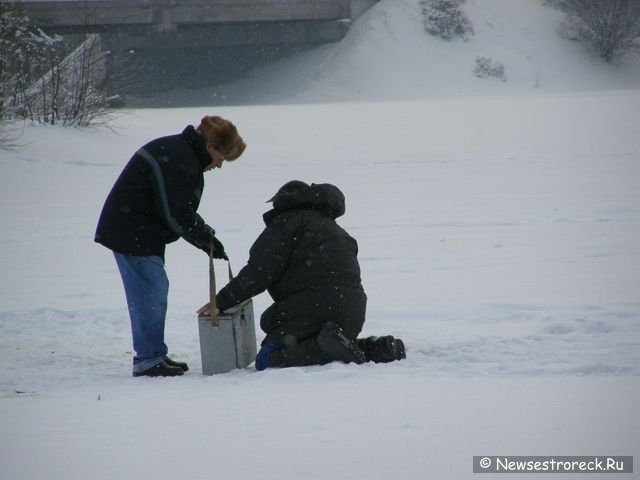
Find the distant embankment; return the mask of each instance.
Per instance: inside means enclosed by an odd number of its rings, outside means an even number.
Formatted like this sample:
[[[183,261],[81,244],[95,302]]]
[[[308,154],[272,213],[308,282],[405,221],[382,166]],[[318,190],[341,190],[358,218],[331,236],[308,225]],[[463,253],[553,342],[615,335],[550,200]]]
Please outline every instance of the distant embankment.
[[[47,33],[71,37],[92,33],[101,34],[103,49],[110,51],[109,70],[115,88],[124,93],[155,93],[179,84],[188,87],[195,87],[230,81],[252,67],[323,43],[336,42],[344,37],[352,21],[378,0],[82,0],[78,1],[64,0],[23,0],[18,2],[30,19]]]

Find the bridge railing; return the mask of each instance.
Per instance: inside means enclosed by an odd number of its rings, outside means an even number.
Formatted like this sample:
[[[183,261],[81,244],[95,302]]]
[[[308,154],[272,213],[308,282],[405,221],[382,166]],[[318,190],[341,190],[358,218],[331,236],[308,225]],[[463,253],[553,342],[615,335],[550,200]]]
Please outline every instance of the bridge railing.
[[[155,0],[89,0],[85,1],[61,0],[51,1],[23,0],[18,2],[32,21],[43,28],[51,30],[79,27],[96,27],[136,25],[154,26],[160,31],[166,30],[171,31],[182,25],[243,22],[280,22],[310,20],[317,21],[351,19],[350,0]]]

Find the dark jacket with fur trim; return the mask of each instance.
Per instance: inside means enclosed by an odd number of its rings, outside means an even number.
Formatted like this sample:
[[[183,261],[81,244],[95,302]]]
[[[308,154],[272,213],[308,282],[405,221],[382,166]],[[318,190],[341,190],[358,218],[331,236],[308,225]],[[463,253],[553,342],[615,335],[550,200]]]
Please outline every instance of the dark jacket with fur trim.
[[[196,212],[198,208],[204,185],[203,171],[212,161],[206,149],[204,140],[192,126],[187,126],[181,134],[158,138],[148,143],[134,154],[115,183],[106,200],[96,230],[95,241],[116,252],[133,255],[156,255],[164,257],[165,246],[181,237],[205,252],[214,232]]]
[[[267,290],[275,302],[261,316],[261,327],[269,340],[276,343],[289,344],[316,334],[325,322],[332,321],[341,325],[347,335],[354,339],[361,330],[365,318],[366,298],[361,282],[357,242],[334,221],[345,212],[345,198],[338,188],[329,184],[309,185],[297,192],[274,197],[274,208],[263,215],[266,227],[252,246],[248,263],[231,282],[217,294],[217,305],[221,311]]]

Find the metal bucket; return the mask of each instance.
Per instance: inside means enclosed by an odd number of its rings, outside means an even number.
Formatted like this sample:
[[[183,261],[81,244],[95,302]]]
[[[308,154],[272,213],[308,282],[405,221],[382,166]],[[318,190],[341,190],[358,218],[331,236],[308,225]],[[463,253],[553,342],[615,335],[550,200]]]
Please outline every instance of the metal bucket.
[[[245,368],[254,361],[257,351],[257,347],[252,300],[250,299],[218,315],[220,325],[214,326],[209,315],[198,317],[200,345],[203,375],[210,375],[227,372],[236,368]]]

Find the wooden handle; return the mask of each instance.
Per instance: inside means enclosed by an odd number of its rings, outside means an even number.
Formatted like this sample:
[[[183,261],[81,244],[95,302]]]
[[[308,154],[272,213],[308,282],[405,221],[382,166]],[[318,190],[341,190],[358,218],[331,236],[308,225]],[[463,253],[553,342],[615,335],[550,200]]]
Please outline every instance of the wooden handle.
[[[209,258],[209,284],[210,306],[210,314],[211,322],[212,326],[217,327],[220,325],[220,321],[218,315],[216,299],[216,294],[217,290],[216,287],[215,272],[213,258],[213,246],[210,251]]]

